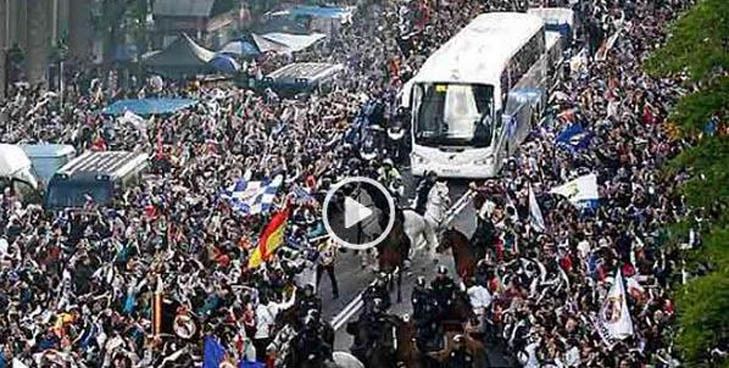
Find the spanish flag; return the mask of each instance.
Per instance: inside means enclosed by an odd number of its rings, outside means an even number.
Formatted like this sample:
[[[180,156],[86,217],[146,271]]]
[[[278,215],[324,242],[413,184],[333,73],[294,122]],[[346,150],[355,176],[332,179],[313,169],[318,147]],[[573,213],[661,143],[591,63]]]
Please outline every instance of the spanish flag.
[[[248,266],[250,268],[256,268],[266,261],[284,241],[284,235],[289,214],[289,206],[285,208],[274,215],[266,226],[262,233],[257,246],[253,251],[249,259]]]
[[[157,286],[156,290],[153,295],[152,306],[152,333],[155,338],[160,336],[162,328],[162,321],[163,299],[164,290],[163,287],[163,283],[160,276],[158,274],[157,279]]]

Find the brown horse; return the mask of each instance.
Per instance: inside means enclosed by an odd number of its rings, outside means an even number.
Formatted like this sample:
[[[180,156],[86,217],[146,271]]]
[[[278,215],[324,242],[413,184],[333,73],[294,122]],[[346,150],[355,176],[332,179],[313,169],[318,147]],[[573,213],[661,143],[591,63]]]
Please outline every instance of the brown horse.
[[[415,337],[416,328],[412,321],[406,321],[395,315],[387,315],[378,326],[381,328],[379,341],[369,341],[369,331],[365,321],[357,321],[347,324],[347,332],[355,337],[355,344],[369,342],[367,346],[360,346],[359,354],[366,354],[358,357],[366,367],[379,368],[422,368],[424,355],[416,348]]]
[[[474,275],[477,262],[478,261],[470,244],[470,241],[466,235],[459,231],[453,228],[451,228],[444,231],[437,252],[441,253],[450,248],[452,252],[458,275],[464,280]]]
[[[454,338],[457,335],[463,335],[463,343],[466,351],[473,357],[474,367],[485,367],[487,363],[487,359],[486,350],[482,342],[462,332],[456,331],[449,331],[444,334],[444,347],[441,351],[429,352],[426,354],[440,364],[446,364],[452,352],[456,348]]]
[[[403,223],[404,223],[402,211],[398,210],[395,217],[395,221],[392,229],[386,238],[376,246],[378,251],[378,263],[380,272],[385,273],[389,275],[390,286],[392,286],[392,280],[397,276],[397,301],[399,304],[402,300],[401,290],[402,276],[402,271],[404,266],[404,262],[411,246],[410,241],[404,230]]]

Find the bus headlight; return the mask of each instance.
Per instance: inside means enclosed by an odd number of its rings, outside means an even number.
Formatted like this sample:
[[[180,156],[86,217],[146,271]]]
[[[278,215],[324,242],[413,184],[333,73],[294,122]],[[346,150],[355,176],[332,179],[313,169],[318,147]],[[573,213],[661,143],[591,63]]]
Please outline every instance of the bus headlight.
[[[417,153],[413,152],[412,151],[411,156],[413,162],[418,163],[423,163],[427,162],[427,159],[423,156]]]

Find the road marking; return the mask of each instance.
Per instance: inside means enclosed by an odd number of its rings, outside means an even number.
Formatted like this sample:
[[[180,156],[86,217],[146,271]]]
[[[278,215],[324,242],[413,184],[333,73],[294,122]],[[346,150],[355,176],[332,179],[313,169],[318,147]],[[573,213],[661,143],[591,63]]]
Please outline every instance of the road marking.
[[[336,315],[332,319],[330,323],[335,331],[337,331],[364,306],[364,302],[362,298],[364,292],[361,292]],[[469,189],[446,211],[446,216],[443,222],[440,226],[441,228],[454,220],[457,215],[463,210],[476,193],[473,190]],[[426,244],[426,240],[422,239],[418,246],[423,246]]]

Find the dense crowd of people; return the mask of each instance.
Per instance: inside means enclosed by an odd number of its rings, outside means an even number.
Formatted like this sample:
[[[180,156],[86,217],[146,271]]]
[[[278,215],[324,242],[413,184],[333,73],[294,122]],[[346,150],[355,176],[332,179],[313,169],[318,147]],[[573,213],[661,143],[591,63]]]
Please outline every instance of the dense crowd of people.
[[[434,50],[478,14],[499,10],[524,10],[529,4],[510,1],[458,1],[361,4],[356,19],[314,50],[283,56],[273,56],[248,65],[248,72],[254,79],[292,60],[344,62],[345,68],[331,93],[290,100],[281,98],[273,92],[170,82],[163,88],[147,85],[141,91],[115,88],[114,78],[74,78],[60,107],[57,95],[32,86],[19,88],[0,104],[2,143],[47,142],[72,144],[79,150],[144,150],[153,156],[150,174],[104,209],[91,203],[82,211],[45,212],[38,205],[23,203],[10,189],[3,192],[0,219],[4,231],[0,244],[0,367],[8,366],[13,359],[38,367],[188,367],[201,362],[204,336],[213,336],[234,361],[276,363],[266,354],[292,345],[287,362],[293,366],[321,366],[332,357],[332,332],[322,316],[315,278],[301,277],[309,269],[329,270],[317,244],[309,241],[322,233],[319,205],[329,185],[348,175],[380,176],[391,173],[393,149],[375,144],[372,160],[346,138],[354,121],[381,125],[396,119],[398,90]],[[676,366],[671,347],[673,308],[668,292],[681,258],[663,249],[663,224],[690,213],[674,189],[681,178],[664,179],[655,173],[659,166],[683,147],[665,133],[666,110],[680,90],[676,80],[654,80],[641,70],[641,61],[663,36],[663,27],[688,1],[604,1],[547,4],[574,7],[585,25],[581,37],[589,46],[587,55],[575,57],[566,76],[555,89],[545,125],[536,130],[504,168],[500,179],[479,183],[472,189],[485,197],[477,229],[486,249],[473,278],[462,281],[482,325],[512,352],[523,366],[586,366],[603,367]],[[285,179],[274,204],[286,207],[294,187],[306,187],[315,201],[295,202],[284,248],[291,250],[252,270],[245,266],[268,215],[241,216],[219,194],[244,175],[254,181],[280,175]],[[145,125],[122,124],[97,112],[119,96],[183,96],[201,101],[195,107],[173,115],[151,117]],[[608,350],[592,322],[619,268],[626,282],[635,334]],[[601,197],[598,209],[588,215],[547,190],[585,173],[597,173]],[[150,337],[154,294],[161,293],[177,314],[190,317],[197,329],[186,339],[172,330],[168,336]],[[578,152],[565,151],[554,144],[555,134],[574,122],[595,134],[588,148]],[[435,304],[446,305],[453,285],[460,284],[440,269],[434,292],[423,278],[418,280],[419,301],[435,298]],[[548,231],[539,232],[530,224],[528,188],[532,187],[541,206]],[[422,350],[429,350],[432,313],[413,311]],[[598,46],[614,32],[623,32],[603,59],[596,57]],[[373,308],[386,312],[390,299],[380,294]],[[375,116],[362,107],[379,105]]]

